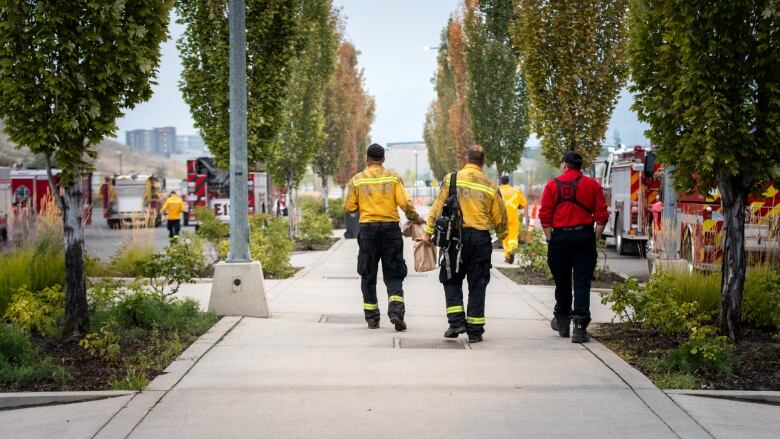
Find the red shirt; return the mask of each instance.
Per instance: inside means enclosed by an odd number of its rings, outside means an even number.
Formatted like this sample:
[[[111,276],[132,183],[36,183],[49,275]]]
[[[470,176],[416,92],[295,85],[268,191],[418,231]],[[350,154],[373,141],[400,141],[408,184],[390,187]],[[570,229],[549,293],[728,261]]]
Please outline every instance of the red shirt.
[[[592,214],[587,212],[583,208],[572,202],[562,202],[553,211],[558,195],[558,186],[554,180],[550,180],[546,185],[542,195],[539,216],[542,227],[562,228],[583,225],[591,225],[595,222],[602,225],[608,221],[609,216],[606,202],[601,185],[595,179],[582,175],[581,171],[569,169],[558,177],[559,181],[566,182],[575,180],[578,176],[582,176],[577,184],[576,193],[576,199],[584,206],[591,210]]]

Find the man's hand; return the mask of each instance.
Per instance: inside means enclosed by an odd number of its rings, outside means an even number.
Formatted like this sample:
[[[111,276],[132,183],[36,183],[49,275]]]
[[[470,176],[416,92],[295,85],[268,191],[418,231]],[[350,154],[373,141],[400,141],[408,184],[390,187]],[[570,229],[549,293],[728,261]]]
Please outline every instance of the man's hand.
[[[596,224],[595,231],[595,239],[597,244],[600,240],[602,236],[603,232],[605,228],[605,223],[604,225],[600,224]]]
[[[544,227],[543,230],[545,237],[546,241],[549,242],[551,241],[552,237],[552,229],[548,227]]]

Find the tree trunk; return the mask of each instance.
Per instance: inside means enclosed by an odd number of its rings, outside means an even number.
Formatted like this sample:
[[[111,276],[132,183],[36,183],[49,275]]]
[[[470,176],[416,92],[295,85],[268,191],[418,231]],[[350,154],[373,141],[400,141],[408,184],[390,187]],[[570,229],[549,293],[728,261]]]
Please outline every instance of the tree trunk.
[[[293,192],[292,181],[293,181],[291,172],[288,172],[287,180],[288,204],[288,222],[289,236],[292,241],[295,237],[295,223],[294,219],[295,211],[295,205],[293,199]]]
[[[748,194],[753,181],[752,177],[744,175],[731,176],[727,171],[721,171],[718,179],[724,218],[722,248],[723,252],[722,267],[720,328],[722,333],[727,336],[733,341],[737,341],[740,335],[741,311],[741,304],[746,272],[745,235],[745,211]]]
[[[326,176],[322,176],[324,177],[321,177],[322,186],[323,200],[323,205],[325,212],[327,212],[329,207],[329,198],[328,177]]]

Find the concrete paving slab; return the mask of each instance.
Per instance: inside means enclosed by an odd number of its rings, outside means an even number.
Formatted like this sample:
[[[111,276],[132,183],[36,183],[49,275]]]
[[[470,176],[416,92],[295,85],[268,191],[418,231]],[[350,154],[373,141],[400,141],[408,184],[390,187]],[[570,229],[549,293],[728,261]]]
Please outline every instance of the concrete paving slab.
[[[572,437],[595,438],[675,438],[674,434],[639,402],[629,390],[605,391],[586,389],[579,391],[465,387],[452,383],[443,387],[374,386],[355,388],[330,387],[326,388],[275,387],[235,391],[213,390],[178,390],[171,392],[133,433],[130,438],[202,438],[225,437],[309,438],[448,438],[551,438]],[[567,404],[560,404],[563,397]]]
[[[83,439],[92,437],[110,418],[114,414],[130,401],[133,395],[126,395],[117,397],[86,402],[17,409],[0,411],[0,438],[7,439],[16,439],[20,438],[31,439],[43,438],[74,439]]]
[[[42,405],[70,403],[97,400],[121,396],[131,395],[136,392],[128,391],[64,391],[62,392],[12,392],[0,393],[0,410]]]
[[[744,438],[757,439],[772,439],[777,438],[780,431],[780,406],[774,405],[725,400],[714,398],[686,395],[670,395],[678,404],[697,420],[717,439],[740,439]]]

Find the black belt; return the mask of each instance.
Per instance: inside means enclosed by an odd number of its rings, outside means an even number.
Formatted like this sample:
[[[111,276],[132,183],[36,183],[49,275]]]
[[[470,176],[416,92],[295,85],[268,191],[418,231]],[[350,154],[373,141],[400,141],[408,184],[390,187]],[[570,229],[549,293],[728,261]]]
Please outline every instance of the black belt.
[[[391,226],[393,225],[398,226],[400,222],[369,222],[367,223],[360,223],[361,228],[362,227],[368,227]]]
[[[591,224],[589,225],[581,225],[569,227],[557,228],[552,229],[555,231],[576,231],[581,230],[592,229],[593,225]]]

